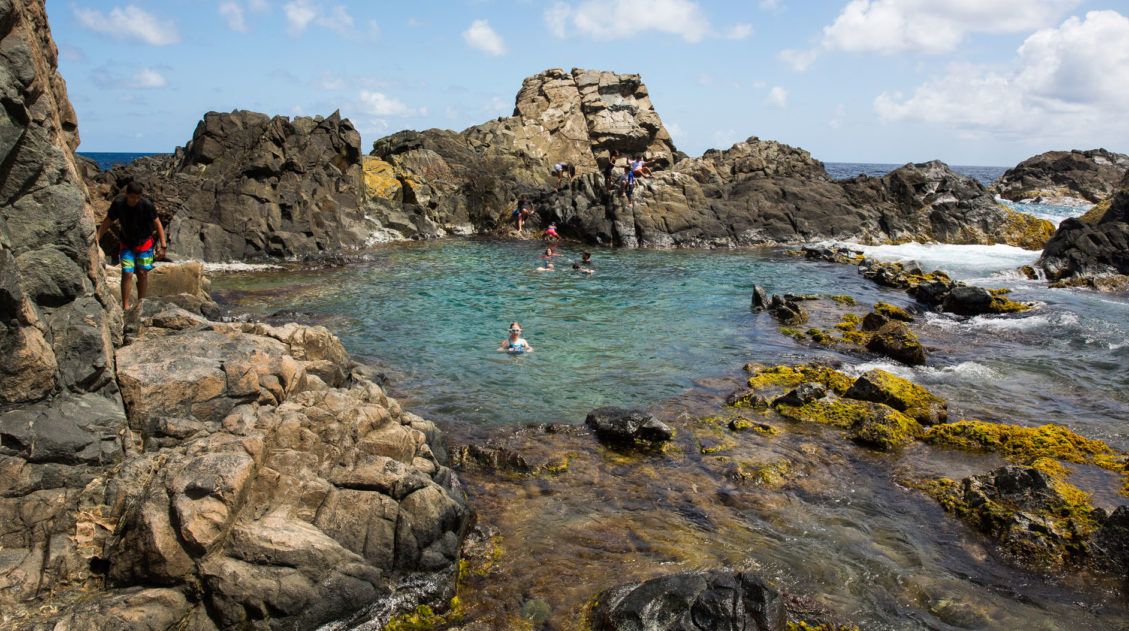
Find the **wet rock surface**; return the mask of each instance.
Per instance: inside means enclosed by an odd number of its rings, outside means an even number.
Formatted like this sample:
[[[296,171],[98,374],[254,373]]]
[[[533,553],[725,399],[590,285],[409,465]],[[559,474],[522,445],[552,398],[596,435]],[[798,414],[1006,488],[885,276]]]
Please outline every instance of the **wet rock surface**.
[[[656,445],[669,441],[673,438],[673,430],[667,425],[650,414],[643,411],[612,407],[602,407],[589,412],[584,423],[593,430],[600,441],[621,446],[631,446],[637,444]]]
[[[671,575],[636,584],[618,587],[599,594],[590,619],[592,629],[596,631],[656,631],[663,630],[696,631],[716,630],[783,631],[787,628],[784,604],[781,595],[761,578],[752,573],[713,571]]]

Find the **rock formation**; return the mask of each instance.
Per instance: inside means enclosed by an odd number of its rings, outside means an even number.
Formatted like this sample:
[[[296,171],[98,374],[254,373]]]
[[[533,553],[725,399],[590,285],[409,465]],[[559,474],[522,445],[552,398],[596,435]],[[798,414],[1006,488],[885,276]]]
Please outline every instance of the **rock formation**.
[[[359,191],[361,179],[360,134],[336,113],[324,118],[268,116],[254,112],[236,111],[229,113],[208,112],[200,122],[187,146],[169,155],[148,157],[94,176],[98,208],[102,216],[113,198],[131,178],[140,181],[156,204],[170,236],[170,252],[183,257],[212,261],[240,260],[267,257],[308,257],[363,245],[374,229],[360,208]],[[115,244],[112,239],[103,244],[113,253]]]
[[[1129,169],[1129,155],[1111,152],[1103,149],[1084,151],[1050,151],[1027,159],[1010,169],[993,184],[992,190],[1003,198],[1016,201],[1032,200],[1038,198],[1048,199],[1079,198],[1096,204],[1109,197],[1117,188],[1118,184]]]
[[[1094,287],[1125,291],[1129,286],[1129,245],[1129,172],[1123,179],[1119,189],[1110,199],[1109,208],[1090,222],[1077,218],[1068,219],[1062,222],[1052,238],[1047,244],[1039,261],[1049,280],[1087,284]]]
[[[4,2],[0,4],[0,45],[5,72],[0,75],[0,93],[5,113],[0,118],[0,228],[0,378],[0,405],[36,402],[54,395],[104,394],[113,397],[117,389],[113,377],[113,332],[120,329],[120,312],[107,290],[100,254],[92,242],[95,215],[85,201],[86,193],[73,153],[79,141],[75,112],[67,98],[66,85],[56,70],[57,53],[41,2]]]
[[[0,92],[5,114],[0,119],[0,183],[6,202],[0,209],[0,376],[0,624],[29,628],[313,628],[386,598],[402,580],[430,582],[435,601],[450,597],[458,550],[469,516],[457,478],[447,469],[442,437],[433,424],[407,412],[362,375],[337,339],[322,327],[215,324],[201,314],[215,313],[199,264],[158,267],[134,333],[124,340],[122,319],[94,237],[95,220],[73,151],[78,142],[76,119],[60,75],[42,0],[0,1]],[[356,200],[338,173],[359,173],[359,140],[342,120],[288,122],[235,114],[204,121],[192,146],[176,155],[179,170],[162,190],[187,193],[175,219],[187,251],[220,252],[237,244],[239,257],[260,242],[272,253],[314,251],[322,247],[319,235],[340,227],[327,218],[316,220],[300,205],[312,199],[334,213],[333,200]],[[221,233],[194,212],[239,208],[250,227]],[[402,598],[389,600],[410,609],[418,603]],[[205,235],[192,242],[193,224]]]

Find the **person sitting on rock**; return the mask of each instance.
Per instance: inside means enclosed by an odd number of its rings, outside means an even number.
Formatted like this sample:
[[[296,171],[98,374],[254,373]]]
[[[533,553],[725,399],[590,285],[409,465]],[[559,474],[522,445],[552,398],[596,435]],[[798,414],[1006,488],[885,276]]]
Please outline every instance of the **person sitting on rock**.
[[[508,337],[502,341],[500,348],[497,348],[498,352],[505,352],[513,354],[520,354],[533,351],[533,347],[522,337],[522,329],[520,324],[516,321],[511,323],[508,332]]]
[[[123,310],[131,311],[130,297],[131,281],[136,273],[138,300],[133,306],[139,307],[147,292],[147,274],[152,269],[155,258],[163,257],[167,248],[166,236],[155,207],[151,201],[142,197],[143,187],[139,182],[133,181],[126,186],[125,194],[115,199],[110,206],[106,216],[97,229],[96,240],[100,240],[112,222],[118,221],[120,236],[121,294]],[[154,232],[158,239],[155,247]]]
[[[630,169],[636,178],[639,178],[651,175],[650,169],[646,166],[646,162],[643,157],[640,155],[635,157],[635,160],[631,162]]]
[[[562,182],[566,177],[571,184],[571,180],[576,176],[576,170],[575,165],[568,163],[556,163],[551,172],[557,179],[555,190],[559,190]]]
[[[559,241],[560,237],[557,231],[556,224],[551,222],[548,228],[544,232],[543,239],[547,241]]]

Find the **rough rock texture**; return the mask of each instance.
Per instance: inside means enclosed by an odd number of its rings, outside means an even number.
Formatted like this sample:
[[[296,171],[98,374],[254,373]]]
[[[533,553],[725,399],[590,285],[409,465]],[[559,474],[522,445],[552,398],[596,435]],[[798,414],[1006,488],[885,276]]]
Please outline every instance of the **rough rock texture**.
[[[612,407],[602,407],[589,412],[584,423],[594,431],[598,439],[604,442],[620,445],[631,446],[637,443],[656,444],[670,441],[673,437],[673,429],[646,412]]]
[[[1088,223],[1078,219],[1068,219],[1062,222],[1052,238],[1046,245],[1039,262],[1049,280],[1075,279],[1113,275],[1129,275],[1129,174],[1125,175],[1117,191],[1111,198],[1108,210],[1094,223]]]
[[[787,628],[783,597],[761,578],[751,573],[714,570],[707,572],[678,574],[656,578],[642,583],[620,586],[602,593],[595,598],[596,604],[590,615],[591,628],[596,631],[783,631]]]
[[[67,98],[66,85],[57,72],[57,51],[51,36],[42,2],[0,2],[0,99],[5,107],[0,119],[0,261],[0,405],[36,401],[61,392],[100,392],[112,396],[116,389],[113,380],[112,341],[121,313],[108,294],[99,253],[92,243],[95,216],[85,201],[86,192],[72,152],[79,142],[75,113]]]
[[[158,262],[149,275],[146,302],[174,304],[188,311],[210,318],[218,318],[220,309],[208,292],[210,282],[204,274],[203,265],[195,260],[183,263]],[[107,281],[113,298],[120,301],[120,266],[111,266],[106,268]]]
[[[1005,172],[992,186],[992,190],[1005,199],[1020,201],[1038,198],[1080,198],[1095,203],[1102,201],[1114,192],[1129,169],[1129,155],[1111,152],[1103,149],[1084,151],[1051,151],[1031,157]]]
[[[341,119],[337,112],[328,117],[274,117],[246,111],[226,113],[207,112],[187,145],[170,155],[149,157],[95,176],[96,203],[102,216],[115,195],[133,178],[141,182],[156,205],[170,237],[170,252],[178,256],[211,261],[239,260],[266,257],[306,257],[363,245],[374,228],[360,208],[361,164],[360,136],[349,121]],[[103,243],[109,252],[116,252],[112,236]]]

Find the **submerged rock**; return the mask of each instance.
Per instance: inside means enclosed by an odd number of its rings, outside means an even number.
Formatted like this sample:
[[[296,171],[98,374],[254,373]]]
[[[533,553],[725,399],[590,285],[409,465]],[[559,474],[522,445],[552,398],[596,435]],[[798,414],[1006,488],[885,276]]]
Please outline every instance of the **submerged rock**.
[[[786,631],[786,613],[781,595],[758,576],[751,573],[714,570],[706,572],[678,574],[653,579],[642,583],[620,586],[602,593],[595,598],[596,605],[590,612],[589,623],[594,631]]]
[[[600,441],[620,446],[629,446],[637,443],[658,444],[670,441],[673,437],[674,430],[648,413],[642,411],[611,407],[601,407],[588,413],[585,424],[593,430]]]

